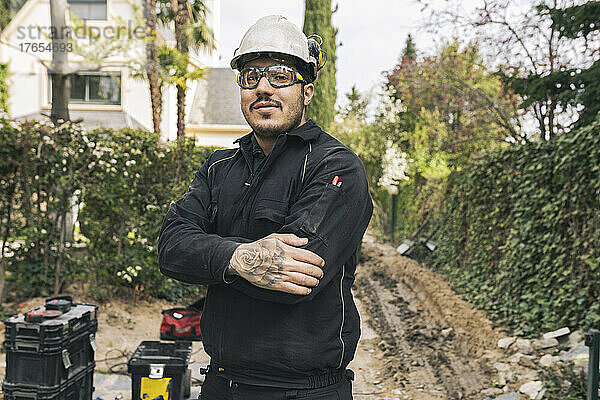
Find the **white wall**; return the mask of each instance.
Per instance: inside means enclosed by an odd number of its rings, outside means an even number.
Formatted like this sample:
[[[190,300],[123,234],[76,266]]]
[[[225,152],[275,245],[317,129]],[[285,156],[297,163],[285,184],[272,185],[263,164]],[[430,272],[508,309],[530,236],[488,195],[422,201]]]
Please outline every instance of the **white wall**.
[[[0,62],[8,62],[10,75],[8,79],[9,91],[9,109],[11,116],[16,117],[36,113],[49,107],[47,70],[45,66],[51,63],[51,52],[21,52],[19,47],[20,43],[39,42],[49,43],[45,36],[39,35],[37,29],[30,30],[29,26],[50,27],[49,0],[29,0],[17,15],[2,33],[2,42],[0,46]],[[105,69],[121,71],[122,83],[122,103],[120,109],[128,114],[148,129],[152,129],[152,116],[149,90],[147,81],[133,78],[127,66],[133,59],[141,59],[144,53],[143,41],[132,39],[129,54],[104,60]],[[161,129],[163,134],[163,140],[176,140],[176,90],[172,87],[164,87]],[[86,21],[87,25],[101,27],[116,26],[116,22],[110,17],[119,17],[126,23],[131,20],[131,26],[135,27],[135,20],[130,0],[107,0],[109,21]],[[217,39],[220,34],[220,0],[206,0],[209,8],[208,23],[214,32]],[[201,51],[194,60],[197,65],[214,66],[218,65],[218,50],[210,54]],[[191,81],[186,103],[187,116],[189,114],[195,91],[196,83]],[[115,110],[115,106],[93,105],[85,105],[85,109],[104,110]],[[69,60],[74,65],[85,65],[87,61],[71,53]],[[131,0],[139,4],[140,0]]]
[[[42,82],[46,69],[39,62],[36,58],[2,44],[0,47],[0,62],[4,63],[8,62],[10,75],[7,80],[9,91],[9,111],[12,117],[19,117],[39,111],[42,103],[43,87]]]
[[[9,111],[12,116],[18,117],[33,113],[38,112],[44,100],[44,96],[46,68],[42,66],[42,62],[49,64],[51,57],[50,52],[21,52],[21,45],[25,46],[29,43],[40,43],[45,44],[49,41],[37,31],[36,26],[44,27],[49,26],[49,1],[30,0],[22,9],[24,13],[14,18],[2,33],[0,48],[0,62],[9,64],[9,70],[10,74],[7,80],[9,88]]]
[[[176,90],[173,86],[166,87],[163,87],[163,102],[161,120],[160,128],[161,130],[161,141],[163,142],[176,140],[177,136],[176,121],[177,121]]]
[[[195,142],[197,146],[216,146],[220,147],[233,148],[238,146],[236,143],[234,146],[234,141],[252,131],[252,129],[247,125],[233,125],[211,124],[188,124],[186,131],[187,136],[195,138]]]
[[[124,69],[122,73],[122,94],[123,110],[138,122],[143,125],[145,129],[152,131],[153,129],[150,95],[148,81],[140,79],[134,79],[130,74],[128,70]]]

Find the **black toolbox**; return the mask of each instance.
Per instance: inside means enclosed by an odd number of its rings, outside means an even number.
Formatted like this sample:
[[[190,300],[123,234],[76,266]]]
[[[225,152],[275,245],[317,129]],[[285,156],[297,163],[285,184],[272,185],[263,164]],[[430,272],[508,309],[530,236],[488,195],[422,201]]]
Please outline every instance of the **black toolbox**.
[[[142,341],[128,361],[128,371],[131,375],[132,389],[132,400],[152,400],[156,399],[169,400],[181,400],[189,397],[191,389],[191,373],[189,365],[192,349],[192,343],[188,341],[179,341],[172,343],[168,343],[157,341]]]
[[[51,387],[36,385],[13,384],[9,382],[3,382],[3,388],[4,400],[62,400],[91,400],[94,391],[93,382],[93,377],[94,365],[91,365],[63,383]]]
[[[91,399],[93,388],[93,372],[95,365],[95,333],[97,329],[97,305],[74,302],[69,295],[58,298],[48,299],[45,305],[25,313],[14,316],[4,321],[5,325],[6,376],[2,384],[5,399]]]

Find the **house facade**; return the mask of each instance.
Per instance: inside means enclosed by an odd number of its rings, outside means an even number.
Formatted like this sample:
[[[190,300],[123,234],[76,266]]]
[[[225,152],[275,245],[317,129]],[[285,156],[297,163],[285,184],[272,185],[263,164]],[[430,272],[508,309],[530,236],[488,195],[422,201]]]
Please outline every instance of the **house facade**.
[[[152,115],[148,81],[139,75],[144,56],[144,25],[141,19],[141,0],[67,0],[70,26],[86,27],[95,34],[96,38],[75,29],[71,34],[80,46],[68,49],[71,89],[69,111],[72,120],[81,120],[82,125],[87,128],[102,126],[114,129],[126,127],[152,130]],[[50,33],[50,0],[27,0],[0,35],[0,63],[8,63],[9,112],[12,117],[22,119],[41,119],[49,115],[51,107],[51,80],[47,71],[52,59]],[[227,68],[219,68],[219,50],[191,52],[190,63],[196,67],[208,68],[206,79],[188,82],[188,91],[186,101],[186,135],[195,136],[197,145],[231,147],[235,139],[250,131],[239,109],[239,92],[233,71]],[[163,89],[161,124],[161,141],[176,139],[176,88],[166,84]],[[220,0],[204,0],[208,8],[207,23],[213,31],[218,47],[220,31]],[[158,33],[159,41],[175,47],[173,30],[163,26]],[[109,52],[110,45],[118,49]]]

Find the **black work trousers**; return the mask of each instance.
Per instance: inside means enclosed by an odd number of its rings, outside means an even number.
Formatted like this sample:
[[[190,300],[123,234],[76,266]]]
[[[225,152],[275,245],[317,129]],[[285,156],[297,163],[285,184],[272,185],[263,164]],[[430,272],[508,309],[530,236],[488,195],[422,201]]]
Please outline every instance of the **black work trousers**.
[[[320,388],[310,389],[297,389],[293,390],[260,386],[256,386],[233,382],[214,373],[209,372],[206,376],[200,395],[197,400],[291,400],[295,399],[314,400],[352,400],[352,382],[351,378],[345,378],[334,384]]]

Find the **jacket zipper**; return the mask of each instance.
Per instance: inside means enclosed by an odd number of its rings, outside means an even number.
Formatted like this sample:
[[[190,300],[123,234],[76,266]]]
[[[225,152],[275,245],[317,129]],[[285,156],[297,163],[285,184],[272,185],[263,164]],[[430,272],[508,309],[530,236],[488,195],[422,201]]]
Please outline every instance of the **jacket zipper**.
[[[248,168],[250,175],[250,182],[245,182],[244,188],[246,192],[243,196],[233,215],[233,221],[241,214],[243,207],[247,200],[251,191],[252,184],[254,180],[254,173],[252,172],[252,168],[250,162],[246,153],[242,150],[241,152]],[[242,148],[240,143],[240,149]]]

